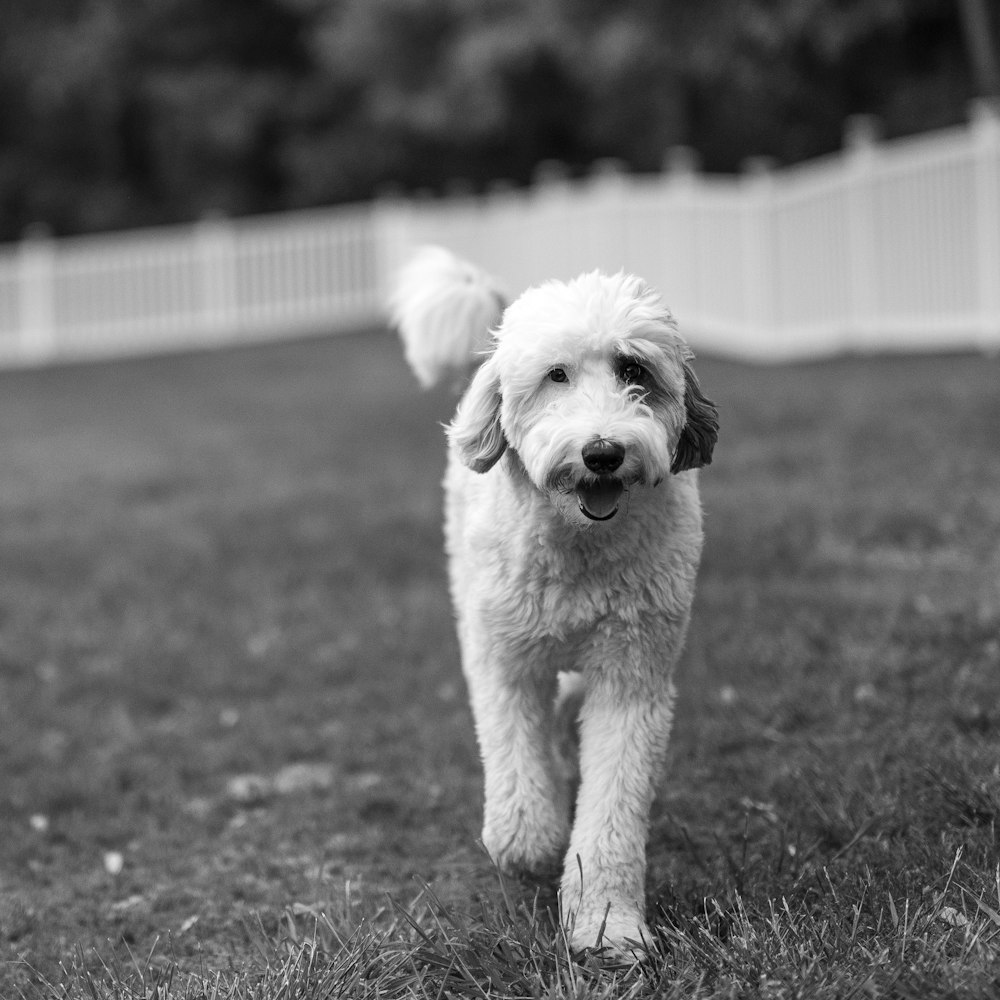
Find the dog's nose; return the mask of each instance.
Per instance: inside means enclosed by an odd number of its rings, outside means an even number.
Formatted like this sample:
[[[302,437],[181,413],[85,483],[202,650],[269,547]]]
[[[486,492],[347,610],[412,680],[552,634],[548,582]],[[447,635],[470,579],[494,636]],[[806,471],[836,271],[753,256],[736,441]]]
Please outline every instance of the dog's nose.
[[[585,466],[592,472],[600,474],[608,474],[613,472],[621,466],[625,456],[625,449],[623,445],[615,441],[603,439],[597,439],[583,446],[582,455]]]

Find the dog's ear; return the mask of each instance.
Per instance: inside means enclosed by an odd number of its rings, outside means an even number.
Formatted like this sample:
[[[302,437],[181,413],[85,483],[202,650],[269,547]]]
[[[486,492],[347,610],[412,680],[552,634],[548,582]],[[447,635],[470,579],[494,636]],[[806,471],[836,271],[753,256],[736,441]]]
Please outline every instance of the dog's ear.
[[[501,397],[499,373],[494,356],[490,356],[477,371],[448,429],[448,438],[456,448],[463,463],[475,472],[484,473],[494,466],[507,448],[507,441],[500,424]]]
[[[681,432],[671,468],[671,473],[678,473],[710,464],[718,435],[718,412],[715,404],[702,393],[698,380],[690,364],[690,359],[685,359],[683,366],[685,386],[685,400],[686,422]]]

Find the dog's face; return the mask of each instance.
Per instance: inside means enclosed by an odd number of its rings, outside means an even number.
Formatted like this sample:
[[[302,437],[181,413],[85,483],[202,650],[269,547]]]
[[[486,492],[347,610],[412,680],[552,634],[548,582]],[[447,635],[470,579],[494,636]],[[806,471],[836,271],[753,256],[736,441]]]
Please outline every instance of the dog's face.
[[[702,394],[690,365],[691,355],[670,314],[655,293],[634,276],[591,273],[566,284],[553,282],[528,290],[507,309],[496,336],[496,348],[477,372],[448,432],[463,461],[476,472],[487,472],[510,447],[536,489],[546,494],[570,522],[582,525],[614,519],[630,486],[660,483],[666,476],[709,464],[717,434],[717,409]]]

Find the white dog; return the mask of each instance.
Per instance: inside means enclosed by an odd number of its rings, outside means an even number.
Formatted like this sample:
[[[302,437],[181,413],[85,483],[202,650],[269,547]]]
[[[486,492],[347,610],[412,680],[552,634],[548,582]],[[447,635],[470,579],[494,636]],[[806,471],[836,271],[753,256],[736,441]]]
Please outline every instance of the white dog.
[[[634,276],[588,273],[568,283],[551,282],[527,290],[505,310],[499,289],[488,275],[439,248],[426,248],[403,269],[391,307],[411,365],[425,385],[479,366],[448,430],[450,455],[446,481],[446,545],[462,656],[485,773],[484,846],[503,870],[546,871],[561,863],[561,916],[575,948],[606,946],[623,953],[643,947],[647,820],[671,727],[674,694],[671,675],[686,633],[702,545],[702,520],[695,468],[710,462],[718,426],[715,406],[703,396],[689,363],[692,357],[668,309],[648,286]],[[558,701],[578,712],[579,782],[574,811],[566,765],[559,757]]]

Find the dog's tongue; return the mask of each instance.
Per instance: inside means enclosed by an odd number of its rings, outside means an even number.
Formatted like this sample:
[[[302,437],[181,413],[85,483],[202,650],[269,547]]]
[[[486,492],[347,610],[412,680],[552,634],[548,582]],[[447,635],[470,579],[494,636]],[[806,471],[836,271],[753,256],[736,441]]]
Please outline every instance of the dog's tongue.
[[[619,501],[623,488],[622,482],[616,478],[606,477],[578,486],[577,491],[578,502],[581,512],[590,519],[599,521],[608,520],[617,513]]]

